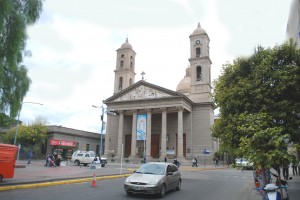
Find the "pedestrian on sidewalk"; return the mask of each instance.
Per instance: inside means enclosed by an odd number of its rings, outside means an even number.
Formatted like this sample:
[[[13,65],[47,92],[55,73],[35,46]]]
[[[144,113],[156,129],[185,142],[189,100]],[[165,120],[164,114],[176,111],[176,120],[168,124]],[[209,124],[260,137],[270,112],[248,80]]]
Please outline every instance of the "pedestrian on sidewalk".
[[[296,158],[294,158],[292,162],[291,168],[292,166],[293,175],[298,175],[298,171],[297,167],[298,169],[297,162]]]
[[[219,166],[219,162],[218,158],[215,158],[215,167]]]
[[[28,165],[30,165],[31,164],[32,152],[30,149],[27,154]]]
[[[288,180],[289,176],[289,163],[284,163],[283,166],[283,176],[285,180]]]

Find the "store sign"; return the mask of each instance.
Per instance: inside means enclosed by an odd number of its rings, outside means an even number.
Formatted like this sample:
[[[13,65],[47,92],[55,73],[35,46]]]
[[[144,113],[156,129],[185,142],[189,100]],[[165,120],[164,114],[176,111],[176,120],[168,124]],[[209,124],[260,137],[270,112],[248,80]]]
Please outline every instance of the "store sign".
[[[51,139],[50,141],[50,145],[55,146],[67,146],[74,147],[78,144],[75,142],[71,141],[61,140]]]

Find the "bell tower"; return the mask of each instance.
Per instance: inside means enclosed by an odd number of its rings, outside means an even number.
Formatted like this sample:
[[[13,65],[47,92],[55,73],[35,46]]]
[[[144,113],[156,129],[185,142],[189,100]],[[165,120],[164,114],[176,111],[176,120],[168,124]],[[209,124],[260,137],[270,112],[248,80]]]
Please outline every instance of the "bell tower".
[[[128,38],[126,38],[126,40],[124,44],[122,44],[120,48],[116,50],[117,52],[116,65],[116,69],[114,70],[115,74],[114,89],[114,94],[115,94],[131,85],[135,82],[135,56],[136,54],[132,47],[128,42]]]
[[[189,60],[191,69],[190,70],[191,79],[190,84],[191,91],[190,92],[190,98],[193,102],[197,103],[208,102],[212,102],[211,85],[211,65],[212,63],[210,59],[209,50],[209,44],[210,40],[205,30],[201,28],[200,23],[198,23],[198,26],[189,37],[190,39],[190,56]]]

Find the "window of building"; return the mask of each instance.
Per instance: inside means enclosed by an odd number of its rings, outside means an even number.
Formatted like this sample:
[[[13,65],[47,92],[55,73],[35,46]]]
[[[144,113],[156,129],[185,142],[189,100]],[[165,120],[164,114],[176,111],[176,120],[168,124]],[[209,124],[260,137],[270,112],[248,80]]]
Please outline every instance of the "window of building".
[[[86,144],[86,151],[89,151],[90,149],[90,144]]]
[[[122,90],[123,81],[123,77],[119,77],[119,90]]]
[[[196,71],[196,80],[198,81],[202,80],[202,67],[201,66],[197,66]]]
[[[131,70],[133,67],[133,62],[131,60],[130,65]]]
[[[202,48],[198,47],[196,49],[196,57],[200,57],[201,53],[201,49]]]
[[[123,55],[122,53],[121,58],[124,58],[124,54]]]
[[[129,84],[130,85],[132,85],[132,79],[130,77]]]
[[[123,68],[124,62],[122,59],[120,62],[120,68]]]

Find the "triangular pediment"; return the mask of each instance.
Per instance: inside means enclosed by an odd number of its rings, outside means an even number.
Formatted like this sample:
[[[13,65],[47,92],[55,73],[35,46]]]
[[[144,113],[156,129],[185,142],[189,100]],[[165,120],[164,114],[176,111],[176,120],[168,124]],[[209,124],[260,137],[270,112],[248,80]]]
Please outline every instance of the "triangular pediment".
[[[149,99],[166,97],[171,97],[171,95],[155,89],[148,87],[144,85],[139,85],[139,86],[135,88],[129,92],[123,95],[116,99],[114,100],[117,101],[125,101],[132,100]]]
[[[182,94],[173,91],[153,84],[144,81],[140,81],[122,91],[107,99],[105,102],[113,102],[130,101],[143,100],[150,99],[169,98],[183,96]]]

